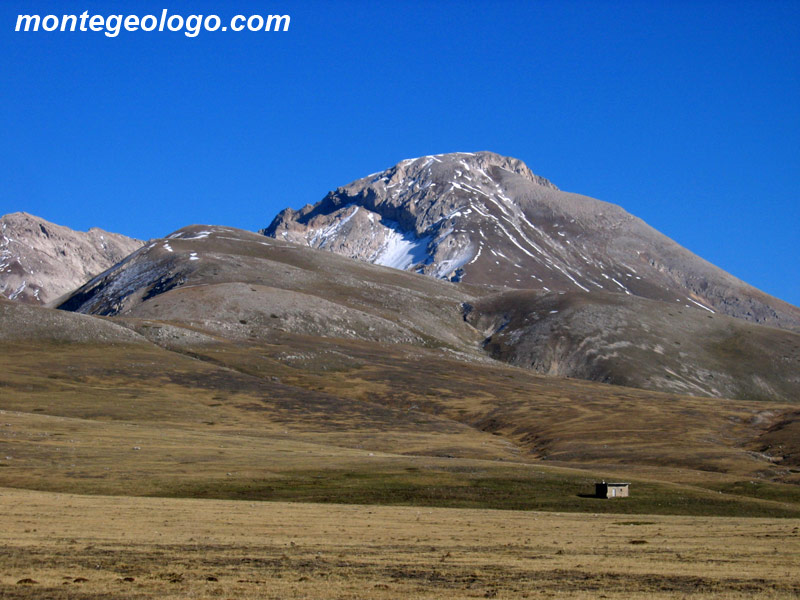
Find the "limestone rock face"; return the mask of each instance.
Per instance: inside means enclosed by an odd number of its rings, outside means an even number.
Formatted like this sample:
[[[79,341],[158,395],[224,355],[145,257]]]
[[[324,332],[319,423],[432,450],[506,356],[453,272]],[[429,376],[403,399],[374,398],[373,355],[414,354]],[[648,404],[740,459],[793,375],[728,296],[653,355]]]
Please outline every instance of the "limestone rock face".
[[[535,175],[522,161],[489,152],[444,154],[402,161],[390,169],[367,176],[329,193],[322,201],[297,211],[286,208],[262,232],[268,236],[330,251],[367,262],[418,272],[437,278],[508,289],[531,289],[543,292],[608,292],[642,297],[729,315],[769,326],[800,330],[800,309],[757,290],[697,256],[616,205],[577,194],[564,192],[542,177]]]
[[[530,184],[553,190],[557,189],[552,183],[532,173],[522,161],[488,152],[432,156],[403,161],[386,171],[366,177],[328,194],[319,204],[306,206],[302,211],[283,210],[264,232],[268,236],[327,250],[376,264],[407,270],[413,270],[442,279],[459,280],[464,272],[462,267],[479,252],[482,242],[465,230],[456,228],[458,224],[473,221],[469,198],[476,193],[487,197],[496,192],[496,184],[488,173],[502,171],[519,177]]]
[[[0,219],[0,295],[19,302],[37,304],[46,304],[79,287],[94,276],[106,270],[143,245],[142,241],[94,228],[82,233],[22,212],[5,215]]]

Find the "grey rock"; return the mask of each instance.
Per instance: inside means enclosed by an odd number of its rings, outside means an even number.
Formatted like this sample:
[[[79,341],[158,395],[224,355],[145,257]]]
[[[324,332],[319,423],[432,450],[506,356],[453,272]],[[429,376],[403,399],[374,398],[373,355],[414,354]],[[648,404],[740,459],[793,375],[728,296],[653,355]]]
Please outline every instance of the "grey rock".
[[[79,287],[94,276],[106,270],[140,247],[144,242],[93,227],[87,232],[79,232],[22,212],[5,215],[0,218],[0,295],[19,302],[44,305]]]

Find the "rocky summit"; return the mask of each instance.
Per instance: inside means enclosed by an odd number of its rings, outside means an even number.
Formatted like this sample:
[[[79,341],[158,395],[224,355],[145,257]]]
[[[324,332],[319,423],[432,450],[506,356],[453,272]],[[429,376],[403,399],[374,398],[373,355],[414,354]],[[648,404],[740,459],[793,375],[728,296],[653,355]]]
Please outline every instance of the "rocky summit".
[[[372,263],[412,271],[442,279],[512,289],[531,289],[543,292],[606,292],[637,296],[728,315],[771,326],[800,330],[800,310],[758,290],[709,263],[684,248],[618,206],[578,194],[561,191],[550,181],[533,173],[522,161],[489,152],[432,155],[406,161],[333,190],[322,201],[299,210],[284,209],[264,231],[265,235],[329,251]]]
[[[141,246],[142,242],[125,236],[93,228],[86,232],[79,232],[22,212],[5,215],[0,220],[0,295],[20,302],[36,304],[46,304],[75,289],[94,276],[108,269]]]

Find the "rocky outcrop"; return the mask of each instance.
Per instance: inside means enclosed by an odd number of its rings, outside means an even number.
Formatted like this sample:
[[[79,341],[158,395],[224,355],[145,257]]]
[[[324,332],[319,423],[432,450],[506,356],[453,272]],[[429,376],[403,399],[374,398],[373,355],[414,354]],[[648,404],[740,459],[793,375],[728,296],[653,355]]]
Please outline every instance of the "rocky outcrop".
[[[5,215],[0,220],[0,295],[19,302],[37,304],[46,304],[77,288],[96,275],[106,270],[143,245],[139,240],[93,228],[86,232],[79,232],[22,212]]]
[[[459,280],[463,272],[462,267],[480,251],[480,241],[474,240],[465,231],[457,230],[454,225],[473,212],[468,197],[475,194],[489,195],[496,192],[492,177],[502,172],[512,174],[532,185],[546,189],[558,190],[551,182],[532,173],[522,161],[488,152],[430,156],[403,161],[386,171],[366,177],[330,193],[317,205],[308,205],[299,211],[283,210],[263,233],[316,248],[324,249],[369,262],[406,270],[413,270],[442,279]]]

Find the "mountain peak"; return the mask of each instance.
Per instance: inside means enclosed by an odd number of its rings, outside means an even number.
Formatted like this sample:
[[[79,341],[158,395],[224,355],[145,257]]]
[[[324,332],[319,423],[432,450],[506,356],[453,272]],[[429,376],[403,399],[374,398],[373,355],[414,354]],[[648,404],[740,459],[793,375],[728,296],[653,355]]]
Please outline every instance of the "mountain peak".
[[[501,192],[505,185],[531,186],[553,191],[559,190],[550,181],[533,173],[522,160],[484,151],[473,153],[462,152],[426,156],[404,160],[381,172],[372,174],[332,191],[318,205],[308,205],[299,211],[288,209],[281,212],[263,234],[325,249],[377,264],[403,269],[411,269],[440,278],[459,280],[461,266],[479,250],[477,246],[450,227],[459,217],[482,211],[481,197],[495,199],[508,206],[515,201]],[[448,236],[447,248],[438,249],[438,242]]]
[[[523,161],[490,152],[432,155],[404,160],[386,170],[372,174],[330,192],[318,204],[282,211],[262,234],[376,264],[417,272],[437,278],[514,289],[532,289],[543,293],[603,291],[670,302],[706,311],[723,313],[764,324],[800,329],[800,310],[747,285],[688,251],[618,206],[581,195],[561,191],[548,180],[533,173]]]
[[[516,158],[504,156],[490,151],[481,151],[477,152],[459,152],[424,156],[401,161],[393,167],[381,173],[373,174],[388,177],[390,183],[409,175],[422,178],[445,175],[454,178],[462,177],[466,179],[478,178],[486,172],[494,168],[500,169],[523,177],[533,183],[555,190],[559,189],[548,180],[533,173],[529,167],[522,161]],[[461,173],[453,177],[453,171]]]

